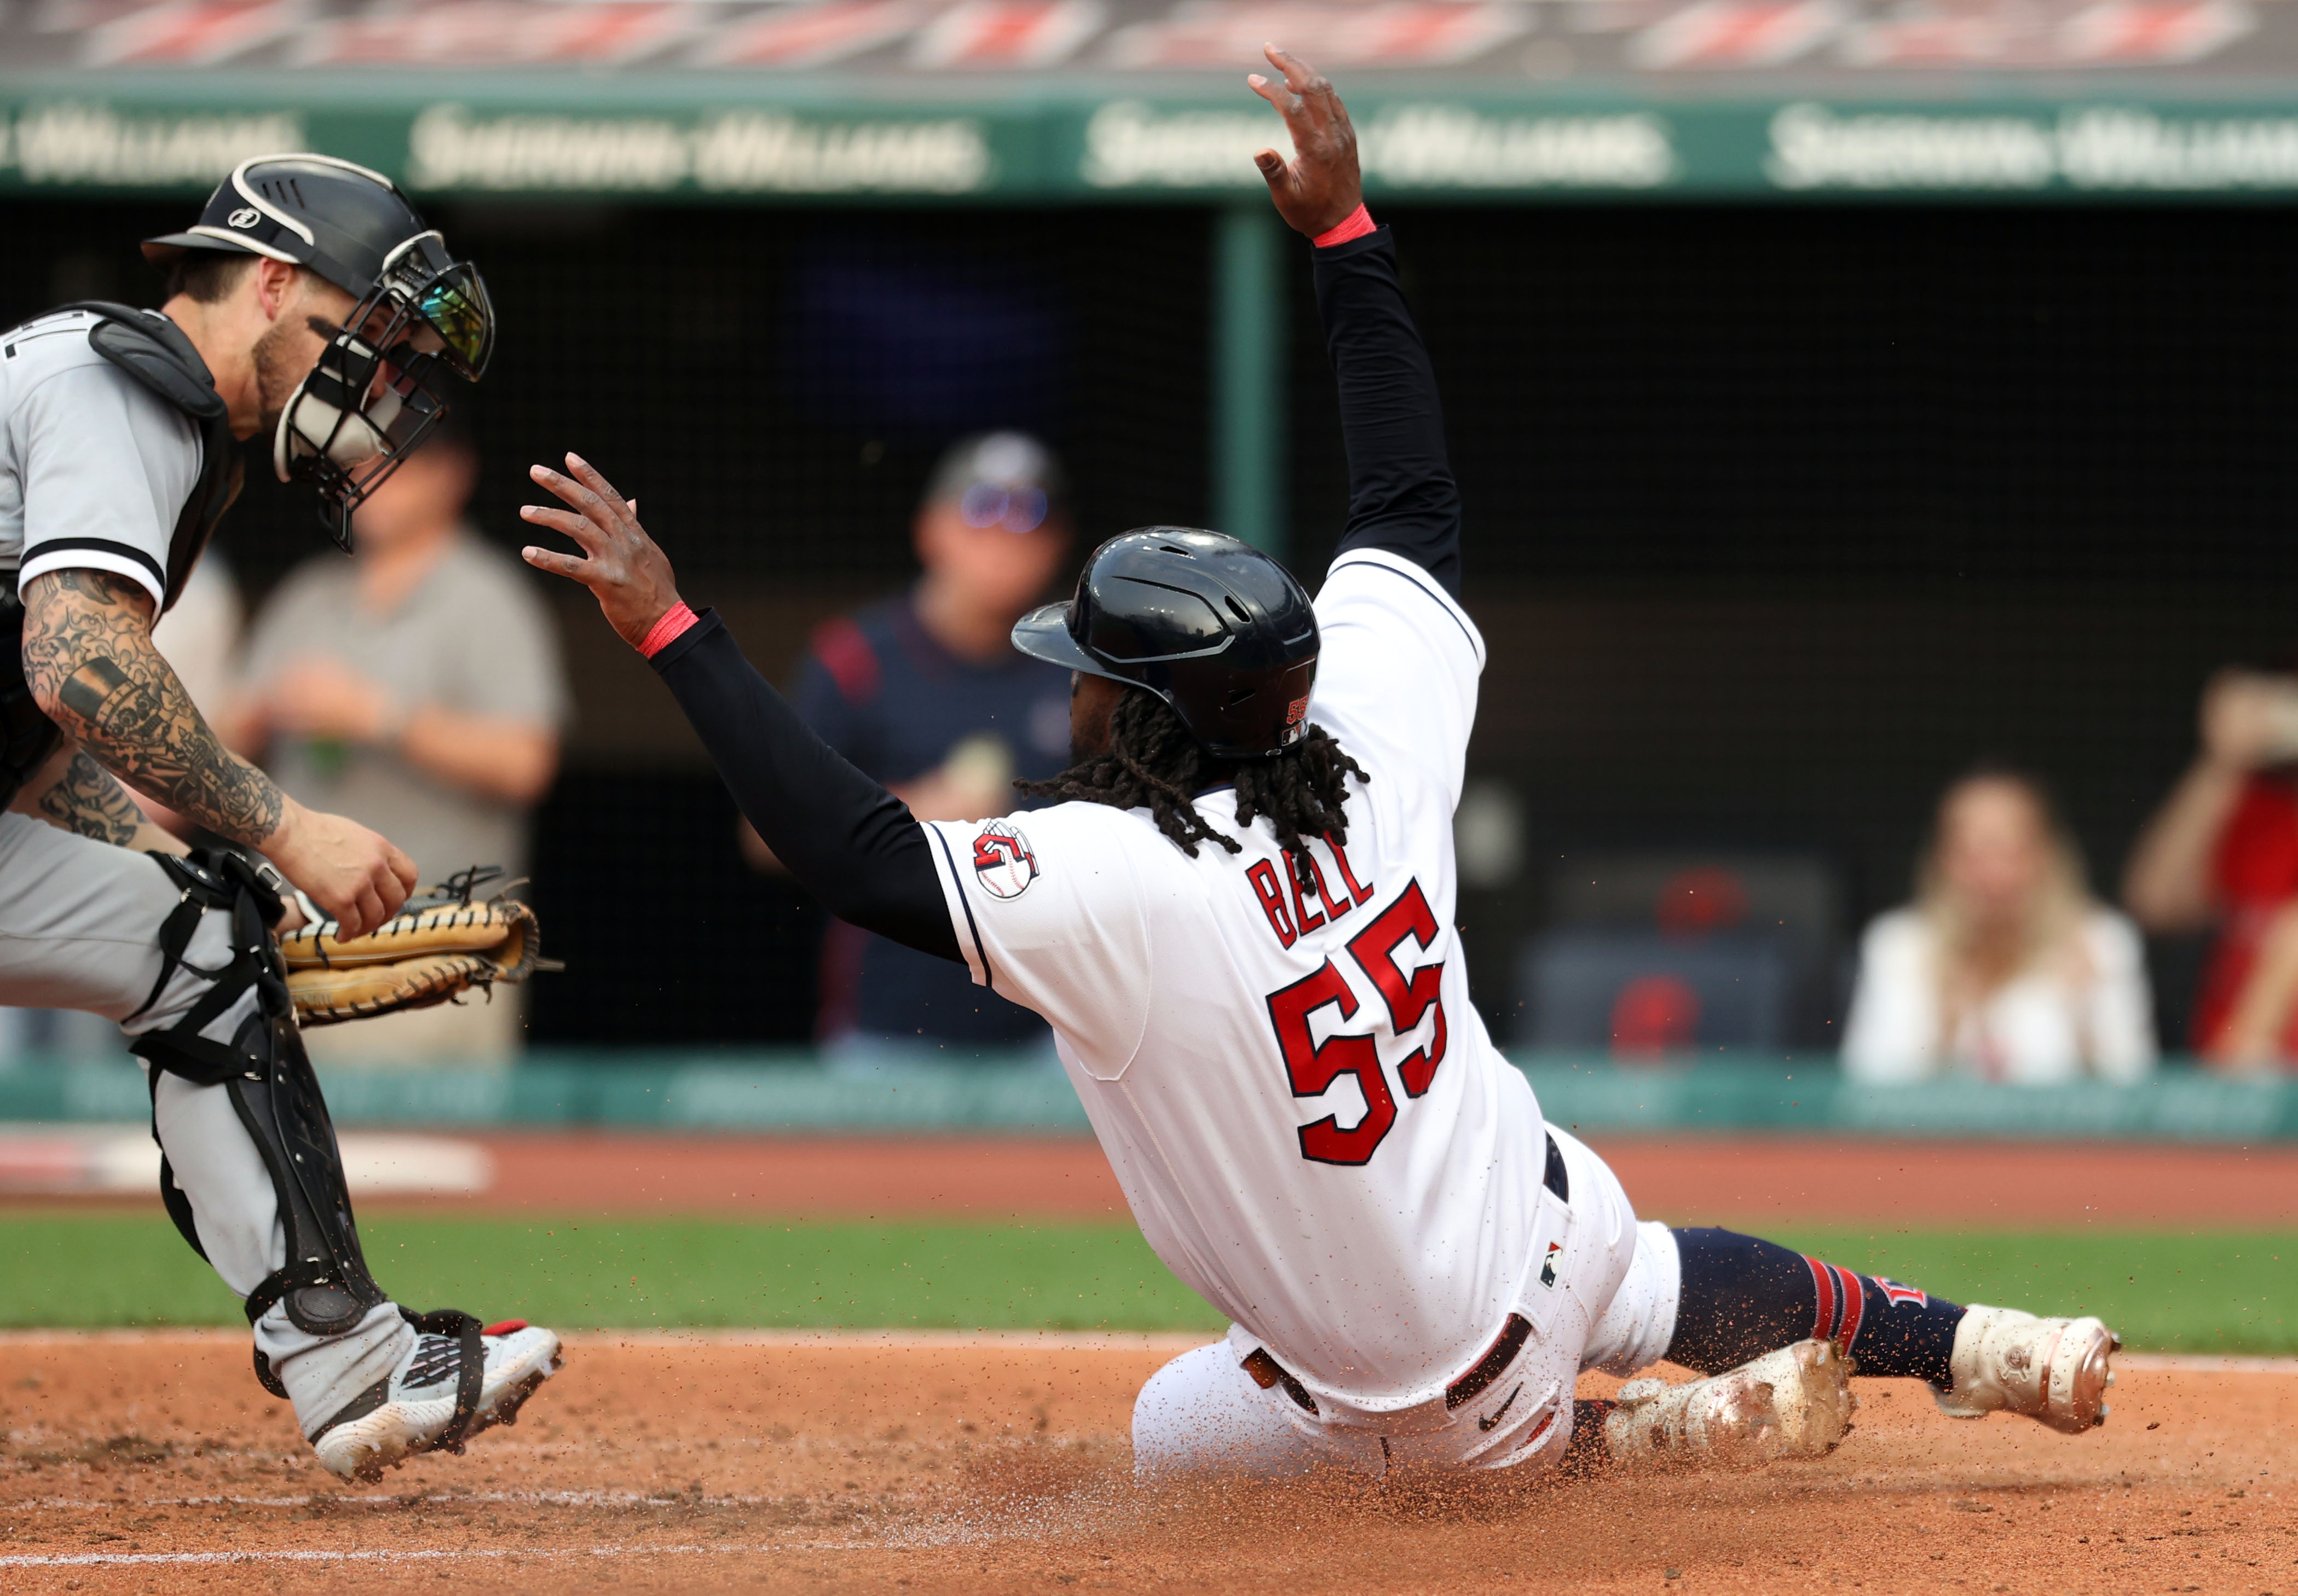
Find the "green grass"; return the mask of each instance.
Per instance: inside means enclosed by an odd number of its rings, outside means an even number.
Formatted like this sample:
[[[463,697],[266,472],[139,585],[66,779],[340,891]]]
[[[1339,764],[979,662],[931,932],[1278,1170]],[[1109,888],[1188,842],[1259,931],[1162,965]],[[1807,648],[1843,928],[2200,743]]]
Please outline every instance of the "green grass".
[[[2049,1232],[1889,1230],[1862,1228],[1789,1228],[1775,1238],[1818,1256],[1961,1302],[1977,1301],[2044,1313],[2095,1313],[2106,1320],[2133,1350],[2201,1352],[2298,1352],[2298,1233],[2287,1231],[2106,1231]]]
[[[1162,1267],[1130,1224],[994,1226],[722,1221],[501,1221],[380,1217],[361,1225],[369,1262],[380,1283],[412,1307],[461,1306],[489,1319],[519,1317],[558,1326],[668,1327],[1217,1329],[1225,1322]],[[0,1213],[0,1327],[243,1324],[238,1305],[162,1217]]]
[[[413,1306],[461,1305],[489,1318],[517,1316],[558,1326],[1133,1329],[1217,1330],[1220,1319],[1161,1267],[1130,1225],[966,1226],[692,1220],[513,1222],[382,1216],[365,1228],[377,1278]],[[1958,1300],[2105,1316],[2135,1348],[2199,1352],[2298,1352],[2298,1232],[1887,1232],[1867,1228],[1786,1230],[1780,1241]],[[238,1307],[162,1218],[110,1214],[0,1214],[0,1327],[239,1324]]]

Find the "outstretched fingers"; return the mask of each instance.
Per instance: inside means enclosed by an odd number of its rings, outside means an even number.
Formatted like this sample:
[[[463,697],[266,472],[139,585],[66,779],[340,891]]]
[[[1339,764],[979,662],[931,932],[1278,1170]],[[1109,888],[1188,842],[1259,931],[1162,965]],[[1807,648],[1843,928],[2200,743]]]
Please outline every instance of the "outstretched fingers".
[[[1304,101],[1288,80],[1269,78],[1254,72],[1247,78],[1248,86],[1282,115],[1297,145],[1304,136],[1312,132],[1316,125]]]
[[[619,522],[634,519],[634,506],[626,502],[602,474],[578,455],[569,452],[566,457],[568,467],[577,479],[597,497],[603,507]]]
[[[1283,75],[1288,94],[1295,96],[1303,118],[1315,125],[1327,126],[1343,114],[1337,93],[1330,79],[1274,43],[1264,45],[1264,55]]]
[[[526,505],[519,512],[529,525],[561,533],[579,546],[580,555],[531,545],[521,550],[522,559],[535,568],[581,583],[591,591],[610,624],[628,641],[638,647],[658,619],[679,603],[674,575],[665,555],[636,521],[635,509],[599,472],[579,456],[569,452],[565,473],[538,465],[530,468],[533,480],[556,496],[563,506]]]
[[[1254,72],[1246,79],[1251,89],[1277,110],[1285,119],[1296,150],[1308,128],[1302,116],[1301,103],[1285,84]],[[1283,153],[1271,146],[1258,151],[1252,158],[1258,170],[1281,199],[1299,187],[1299,177]]]
[[[578,581],[587,582],[593,570],[591,561],[536,546],[527,546],[521,550],[523,559],[536,568]]]
[[[619,496],[611,502],[590,484],[539,464],[530,468],[531,479],[551,492],[593,527],[599,534],[609,537],[622,530],[624,524]],[[594,470],[588,473],[597,483],[605,484]],[[577,457],[568,456],[571,466]]]
[[[520,517],[531,525],[558,533],[577,543],[587,556],[598,557],[607,553],[608,537],[588,517],[557,508],[531,505],[521,507]]]
[[[1263,55],[1284,77],[1288,89],[1297,95],[1304,95],[1318,77],[1314,70],[1289,52],[1272,43],[1264,43]]]

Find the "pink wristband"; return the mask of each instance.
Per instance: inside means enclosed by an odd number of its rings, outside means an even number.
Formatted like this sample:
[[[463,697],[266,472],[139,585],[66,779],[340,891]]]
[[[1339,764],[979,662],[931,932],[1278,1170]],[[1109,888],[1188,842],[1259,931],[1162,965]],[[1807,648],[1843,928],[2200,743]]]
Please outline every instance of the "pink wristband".
[[[650,659],[698,623],[698,616],[685,602],[682,601],[659,617],[638,647],[643,657]]]
[[[1366,205],[1360,203],[1354,211],[1333,228],[1315,237],[1312,242],[1316,247],[1331,247],[1376,231],[1376,226]]]

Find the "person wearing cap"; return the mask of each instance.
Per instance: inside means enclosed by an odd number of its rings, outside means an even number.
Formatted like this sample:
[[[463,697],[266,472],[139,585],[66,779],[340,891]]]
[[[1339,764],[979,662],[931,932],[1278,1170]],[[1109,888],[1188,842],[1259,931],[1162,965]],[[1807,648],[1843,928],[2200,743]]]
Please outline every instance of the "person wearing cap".
[[[259,1380],[287,1401],[324,1467],[363,1478],[415,1451],[460,1449],[467,1435],[508,1418],[558,1363],[558,1337],[513,1322],[485,1327],[468,1314],[406,1312],[376,1283],[364,1261],[328,1114],[299,1031],[271,931],[323,920],[340,939],[360,936],[396,913],[417,881],[408,855],[367,825],[304,806],[225,747],[153,641],[154,623],[177,602],[239,484],[239,442],[264,439],[277,475],[316,488],[323,526],[344,544],[352,511],[432,433],[455,385],[484,372],[495,327],[483,282],[380,173],[323,155],[291,154],[245,161],[218,187],[195,226],[144,245],[168,278],[159,311],[98,302],[66,306],[0,334],[0,1005],[83,1010],[119,1023],[147,1071],[166,1211],[247,1311]],[[128,788],[233,846],[193,850],[145,820]]]
[[[1013,780],[1049,778],[1065,765],[1069,748],[1067,673],[1014,650],[1012,625],[1041,599],[1067,556],[1071,534],[1059,464],[1038,440],[1009,430],[964,439],[946,451],[930,475],[913,522],[913,545],[923,573],[908,592],[822,625],[813,637],[794,701],[798,713],[828,744],[904,799],[920,820],[971,820],[1001,814],[1014,806]],[[936,1061],[965,1063],[1032,1050],[1050,1057],[1050,1034],[1038,1016],[971,982],[963,969],[836,920],[824,940],[817,1035],[835,1060],[858,1066]],[[780,867],[745,822],[743,849],[762,868]]]

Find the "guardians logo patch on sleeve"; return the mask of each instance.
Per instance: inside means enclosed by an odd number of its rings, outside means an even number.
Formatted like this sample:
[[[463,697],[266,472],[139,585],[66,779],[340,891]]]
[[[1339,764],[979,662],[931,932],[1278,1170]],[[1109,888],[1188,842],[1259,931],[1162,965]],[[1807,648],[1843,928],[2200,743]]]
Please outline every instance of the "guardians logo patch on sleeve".
[[[1018,897],[1038,875],[1038,865],[1023,833],[1007,821],[988,822],[974,840],[972,862],[980,888],[999,900]]]

